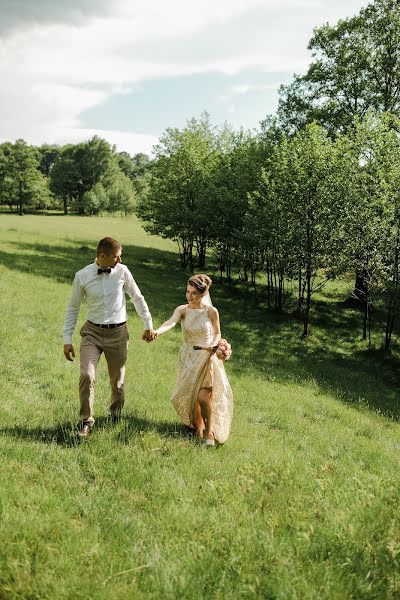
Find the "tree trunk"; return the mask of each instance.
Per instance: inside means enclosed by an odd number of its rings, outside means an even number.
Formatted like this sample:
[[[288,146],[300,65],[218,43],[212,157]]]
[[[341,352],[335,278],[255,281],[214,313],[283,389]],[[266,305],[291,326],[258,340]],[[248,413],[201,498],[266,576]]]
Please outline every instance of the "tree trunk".
[[[204,267],[206,262],[206,242],[202,239],[196,242],[197,249],[198,263],[199,268],[200,267]]]
[[[283,308],[283,274],[279,272],[278,285],[278,298],[277,309],[279,313],[281,313]]]
[[[385,336],[385,351],[390,353],[391,347],[391,339],[398,307],[399,283],[399,257],[400,235],[400,230],[398,226],[397,232],[394,265],[394,271],[393,275],[394,281],[394,289],[391,294],[387,316]]]
[[[278,302],[277,293],[277,278],[276,267],[274,263],[272,275],[273,281],[274,302],[274,308],[276,311],[277,307],[277,300]]]
[[[303,315],[303,337],[307,337],[309,334],[309,319],[311,303],[311,272],[309,269],[306,274],[306,286],[307,290],[306,297],[306,304]]]
[[[226,259],[225,266],[226,264],[226,273],[227,279],[230,284],[231,280],[231,269],[232,271],[231,256],[230,251],[227,246],[225,249]]]
[[[243,279],[246,283],[248,280],[248,262],[245,255],[245,258],[243,266]]]
[[[298,278],[298,312],[300,315],[302,307],[303,303],[302,290],[302,270],[300,265],[299,269]]]
[[[180,250],[181,264],[182,268],[185,268],[189,266],[192,270],[193,266],[193,242],[181,239],[178,245]]]
[[[23,216],[23,207],[22,190],[22,180],[20,180],[19,183],[19,215]]]
[[[386,324],[385,337],[385,352],[390,352],[391,350],[391,338],[394,326],[395,319],[395,315],[392,304],[389,308],[388,313]]]
[[[269,259],[267,259],[267,303],[269,311],[271,308],[271,300],[272,286],[272,282],[271,267]]]
[[[365,340],[367,339],[367,333],[369,317],[369,305],[368,290],[366,290],[363,304],[364,304],[363,328],[363,334],[362,339]]]
[[[356,269],[354,290],[352,295],[353,299],[359,302],[362,302],[365,295],[366,289],[366,285],[365,278],[366,274],[364,270],[360,269]]]

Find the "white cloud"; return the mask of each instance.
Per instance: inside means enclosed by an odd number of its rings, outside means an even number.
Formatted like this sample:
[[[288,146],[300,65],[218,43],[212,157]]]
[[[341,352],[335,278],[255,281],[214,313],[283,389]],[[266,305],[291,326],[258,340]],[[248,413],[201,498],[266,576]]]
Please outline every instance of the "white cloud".
[[[80,116],[82,112],[107,101],[112,95],[130,92],[142,81],[158,78],[218,71],[229,75],[247,68],[257,68],[267,71],[302,71],[309,61],[306,46],[314,25],[357,12],[360,7],[360,0],[314,2],[301,0],[189,0],[148,0],[140,3],[129,0],[103,0],[99,5],[93,0],[73,0],[69,10],[55,9],[53,1],[36,0],[34,12],[26,1],[24,14],[22,2],[4,4],[0,5],[0,20],[13,25],[0,40],[0,78],[3,83],[0,99],[0,131],[3,138],[12,140],[21,137],[33,143],[74,141],[89,131],[81,128]],[[122,144],[143,145],[136,151],[143,151],[153,143],[154,137],[110,131],[104,122],[98,130]],[[248,83],[233,89],[233,94],[241,94],[269,88]],[[226,99],[227,111],[234,111],[234,104]],[[84,21],[81,15],[91,15]]]
[[[154,145],[158,143],[158,138],[152,135],[131,133],[118,131],[113,131],[102,129],[73,128],[73,132],[69,129],[57,132],[58,143],[77,143],[80,141],[89,139],[96,135],[97,136],[108,141],[111,145],[115,145],[118,151],[125,151],[133,155],[139,152],[143,152],[150,155]]]
[[[232,93],[235,95],[245,95],[251,92],[257,92],[269,90],[274,90],[282,84],[280,82],[276,82],[272,84],[263,84],[259,85],[253,84],[240,84],[232,86]]]

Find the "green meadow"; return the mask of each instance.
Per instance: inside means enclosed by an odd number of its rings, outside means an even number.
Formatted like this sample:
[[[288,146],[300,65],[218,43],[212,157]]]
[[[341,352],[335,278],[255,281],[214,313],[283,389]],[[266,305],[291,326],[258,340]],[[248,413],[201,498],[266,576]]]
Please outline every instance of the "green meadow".
[[[235,408],[232,435],[226,444],[213,449],[200,446],[179,422],[169,399],[174,382],[180,339],[178,327],[149,345],[141,341],[142,323],[129,305],[130,354],[127,365],[125,418],[115,426],[107,421],[109,389],[105,360],[100,361],[96,385],[96,427],[89,440],[77,440],[79,359],[69,364],[62,353],[62,324],[74,272],[94,260],[97,241],[106,234],[117,238],[123,243],[123,258],[144,294],[157,327],[184,298],[187,274],[181,270],[173,242],[147,235],[134,217],[122,218],[4,215],[0,215],[1,365],[0,410],[0,599],[189,599],[363,600],[400,599],[400,503],[399,354],[384,360],[379,351],[382,334],[377,328],[370,350],[360,339],[360,314],[344,305],[348,284],[335,282],[316,299],[312,315],[312,336],[304,341],[299,337],[303,326],[288,315],[267,313],[260,290],[258,302],[241,285],[221,285],[212,266],[207,271],[215,280],[211,295],[220,312],[223,335],[233,343],[233,357],[225,366],[234,392]],[[79,325],[85,317],[83,306],[73,344],[79,348]]]

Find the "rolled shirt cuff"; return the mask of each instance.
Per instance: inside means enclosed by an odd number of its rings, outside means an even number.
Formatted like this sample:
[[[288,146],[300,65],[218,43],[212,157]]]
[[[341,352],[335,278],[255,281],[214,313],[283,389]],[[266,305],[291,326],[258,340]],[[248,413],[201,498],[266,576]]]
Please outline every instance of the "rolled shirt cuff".
[[[72,336],[64,336],[64,345],[68,344],[72,344]]]
[[[151,330],[153,329],[153,325],[152,320],[148,321],[144,321],[144,329],[147,330]]]

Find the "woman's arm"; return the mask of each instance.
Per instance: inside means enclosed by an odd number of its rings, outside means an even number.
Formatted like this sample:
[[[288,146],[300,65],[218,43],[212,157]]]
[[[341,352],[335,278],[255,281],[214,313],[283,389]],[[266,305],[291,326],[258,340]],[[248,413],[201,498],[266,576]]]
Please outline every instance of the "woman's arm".
[[[213,338],[212,345],[215,346],[217,345],[221,338],[220,322],[218,310],[214,307],[209,307],[208,312],[208,316],[210,319],[212,324],[214,336]]]
[[[182,319],[183,315],[183,311],[186,307],[183,305],[177,307],[171,317],[162,324],[159,328],[154,331],[156,337],[163,334],[171,329]]]

